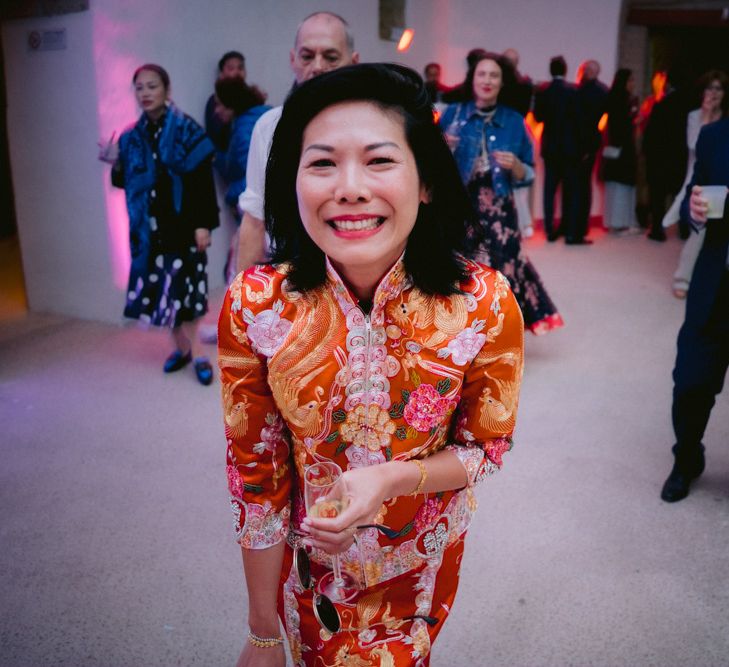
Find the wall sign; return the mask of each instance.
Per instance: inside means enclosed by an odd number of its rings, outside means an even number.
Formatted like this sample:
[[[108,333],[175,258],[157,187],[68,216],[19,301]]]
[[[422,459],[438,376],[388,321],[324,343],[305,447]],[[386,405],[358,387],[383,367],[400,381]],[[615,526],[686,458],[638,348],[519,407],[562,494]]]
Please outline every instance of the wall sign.
[[[64,50],[67,48],[66,41],[66,28],[51,30],[34,30],[29,32],[27,40],[29,51],[35,51]]]

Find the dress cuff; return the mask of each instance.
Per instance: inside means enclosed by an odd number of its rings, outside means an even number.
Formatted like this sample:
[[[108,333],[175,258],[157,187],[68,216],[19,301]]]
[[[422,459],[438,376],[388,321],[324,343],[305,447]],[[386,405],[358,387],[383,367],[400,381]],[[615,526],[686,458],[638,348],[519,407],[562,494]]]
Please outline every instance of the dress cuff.
[[[278,511],[268,502],[263,505],[255,503],[247,503],[239,498],[231,497],[230,500],[233,513],[236,539],[243,548],[252,549],[265,549],[273,546],[284,540],[288,534],[290,519],[290,505]]]

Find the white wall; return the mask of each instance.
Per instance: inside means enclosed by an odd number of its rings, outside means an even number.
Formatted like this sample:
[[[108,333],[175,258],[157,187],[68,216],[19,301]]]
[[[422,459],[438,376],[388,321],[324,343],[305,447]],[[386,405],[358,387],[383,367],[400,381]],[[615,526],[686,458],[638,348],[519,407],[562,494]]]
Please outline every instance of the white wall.
[[[119,132],[137,117],[130,81],[132,70],[144,61],[159,62],[171,74],[173,98],[182,109],[202,122],[204,104],[212,89],[217,60],[224,51],[237,48],[246,55],[249,80],[268,90],[270,103],[281,103],[292,81],[287,59],[297,24],[305,15],[323,8],[341,13],[351,24],[362,59],[398,61],[420,70],[431,59],[443,63],[445,82],[455,83],[463,77],[465,53],[475,45],[498,51],[514,46],[522,55],[521,69],[537,80],[547,78],[548,59],[561,52],[568,61],[572,75],[581,59],[595,58],[603,64],[603,78],[609,81],[614,71],[621,0],[442,0],[409,0],[406,23],[415,30],[415,39],[409,53],[398,54],[393,43],[379,40],[376,0],[343,0],[326,3],[315,0],[273,0],[263,3],[250,0],[124,0],[94,0],[88,13],[7,22],[2,26],[8,98],[8,128],[19,231],[30,309],[118,322],[123,304],[128,263],[127,222],[123,194],[108,184],[108,168],[96,160],[96,140]],[[67,49],[60,51],[31,52],[26,45],[29,31],[63,27],[67,32]],[[219,286],[229,227],[214,233],[210,267],[211,286]]]

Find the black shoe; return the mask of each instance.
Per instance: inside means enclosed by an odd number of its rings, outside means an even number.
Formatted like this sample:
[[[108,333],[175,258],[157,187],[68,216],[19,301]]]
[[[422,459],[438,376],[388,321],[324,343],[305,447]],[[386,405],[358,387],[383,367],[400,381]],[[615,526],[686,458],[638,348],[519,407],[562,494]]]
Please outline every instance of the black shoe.
[[[191,351],[184,353],[180,350],[175,350],[165,361],[163,369],[165,373],[169,373],[177,371],[183,368],[192,361]]]
[[[213,377],[212,367],[209,361],[206,357],[197,357],[194,362],[194,368],[198,381],[203,385],[211,385]]]
[[[555,242],[559,237],[559,233],[557,232],[549,232],[547,235],[547,241],[550,242]]]
[[[665,233],[661,230],[657,231],[653,230],[646,235],[648,239],[660,242],[665,242],[667,237]]]
[[[584,238],[579,239],[565,238],[565,244],[570,245],[592,245],[593,243],[592,239]]]
[[[691,482],[702,474],[705,466],[703,455],[700,460],[692,469],[688,469],[684,466],[675,463],[661,491],[661,499],[669,503],[679,501],[685,498],[689,493]]]

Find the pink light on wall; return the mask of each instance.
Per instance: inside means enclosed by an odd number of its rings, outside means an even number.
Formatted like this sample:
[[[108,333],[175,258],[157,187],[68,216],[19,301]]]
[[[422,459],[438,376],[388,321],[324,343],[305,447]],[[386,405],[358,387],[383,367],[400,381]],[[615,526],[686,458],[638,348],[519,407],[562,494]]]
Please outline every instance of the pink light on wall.
[[[124,23],[105,16],[102,4],[94,10],[93,43],[97,97],[97,120],[101,141],[108,141],[113,134],[116,142],[124,129],[134,122],[139,114],[131,84],[132,73],[140,63],[139,58],[125,53],[124,45],[133,34],[134,26],[130,23]],[[130,263],[130,254],[128,234],[128,219],[124,192],[112,186],[110,180],[110,166],[99,161],[99,174],[103,183],[109,244],[109,255],[114,285],[122,289],[126,288]]]

